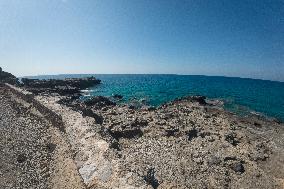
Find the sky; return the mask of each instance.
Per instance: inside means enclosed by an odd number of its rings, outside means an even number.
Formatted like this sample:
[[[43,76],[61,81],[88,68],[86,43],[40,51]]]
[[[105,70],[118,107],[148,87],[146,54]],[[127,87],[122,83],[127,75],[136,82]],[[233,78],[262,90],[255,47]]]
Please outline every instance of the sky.
[[[140,74],[144,73],[155,74],[177,74],[230,76],[284,81],[284,0],[141,0],[0,0],[0,67],[18,76],[50,74],[92,73],[97,74],[105,73],[110,74],[115,73],[122,74],[127,73]]]

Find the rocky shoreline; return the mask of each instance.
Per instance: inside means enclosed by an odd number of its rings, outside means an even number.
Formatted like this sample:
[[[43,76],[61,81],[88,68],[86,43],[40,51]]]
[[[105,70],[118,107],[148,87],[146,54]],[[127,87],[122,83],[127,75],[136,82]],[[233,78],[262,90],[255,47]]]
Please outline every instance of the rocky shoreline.
[[[63,113],[67,108],[70,116],[70,111],[75,112],[82,119],[78,127],[72,128],[79,132],[82,120],[93,120],[91,123],[85,123],[88,127],[88,132],[83,131],[78,140],[87,138],[83,144],[79,140],[77,144],[82,148],[76,158],[79,163],[82,175],[85,181],[90,187],[119,188],[147,187],[154,188],[283,188],[283,156],[283,142],[284,126],[276,121],[263,119],[256,116],[252,117],[242,118],[206,102],[204,97],[190,97],[177,100],[156,108],[149,108],[135,109],[126,105],[118,105],[99,101],[97,96],[87,102],[74,101],[58,105],[65,97],[49,97],[48,104],[52,110],[56,106],[60,106]],[[96,168],[102,166],[97,164],[96,148],[92,148],[98,138],[105,145],[104,149],[103,166],[102,170]],[[119,185],[120,179],[127,178],[127,185]],[[47,98],[38,97],[45,102]],[[99,97],[103,101],[107,101],[106,99]],[[95,184],[90,180],[96,180]],[[70,125],[77,121],[75,119]],[[115,179],[111,175],[116,175]],[[85,149],[88,145],[92,146]]]
[[[64,129],[58,130],[59,135],[68,143],[68,152],[72,154],[72,161],[76,167],[76,172],[82,179],[84,184],[78,184],[76,188],[170,188],[284,188],[284,125],[276,120],[263,118],[258,116],[241,117],[226,111],[215,102],[210,101],[201,96],[194,96],[178,99],[156,108],[152,107],[137,108],[127,105],[118,104],[106,97],[94,97],[85,101],[80,100],[78,91],[95,84],[99,84],[98,80],[93,78],[82,81],[90,81],[90,85],[72,85],[79,80],[56,81],[60,87],[55,87],[54,81],[24,81],[20,88],[33,92],[32,98],[44,107],[60,117],[60,121]],[[25,94],[17,98],[25,99],[29,94]],[[5,85],[13,94],[13,87]],[[116,98],[122,98],[118,94]],[[45,188],[57,188],[53,186]],[[51,175],[51,179],[55,177]]]

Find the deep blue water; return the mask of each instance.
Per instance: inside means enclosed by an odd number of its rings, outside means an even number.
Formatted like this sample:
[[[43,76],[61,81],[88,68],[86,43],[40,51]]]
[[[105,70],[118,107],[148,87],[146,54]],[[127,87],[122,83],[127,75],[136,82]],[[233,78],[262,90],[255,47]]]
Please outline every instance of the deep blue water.
[[[264,115],[278,118],[283,121],[284,119],[284,82],[280,82],[260,80],[224,77],[206,76],[176,75],[119,75],[95,74],[94,76],[102,80],[102,84],[91,88],[89,95],[96,95],[111,96],[114,94],[120,94],[124,96],[124,102],[134,101],[144,99],[148,105],[156,106],[183,96],[192,95],[203,95],[212,98],[221,99],[225,101],[225,108],[239,114],[244,114],[255,111]],[[85,77],[91,75],[59,75],[55,76],[38,76],[35,78],[56,78]]]

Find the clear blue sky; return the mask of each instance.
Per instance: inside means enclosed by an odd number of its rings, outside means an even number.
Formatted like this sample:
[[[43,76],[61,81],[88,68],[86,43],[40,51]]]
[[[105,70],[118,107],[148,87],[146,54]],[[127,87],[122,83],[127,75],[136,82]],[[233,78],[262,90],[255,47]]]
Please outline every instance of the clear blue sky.
[[[278,0],[167,0],[57,0],[0,0],[0,66],[18,76],[45,74],[76,73],[160,73],[220,75],[256,78],[284,81],[284,0]]]

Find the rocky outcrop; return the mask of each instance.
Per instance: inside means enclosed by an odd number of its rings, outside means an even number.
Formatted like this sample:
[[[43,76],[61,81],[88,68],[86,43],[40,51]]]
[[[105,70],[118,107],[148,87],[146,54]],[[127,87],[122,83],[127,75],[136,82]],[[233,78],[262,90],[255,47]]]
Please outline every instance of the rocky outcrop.
[[[241,118],[220,108],[217,103],[208,101],[205,97],[197,96],[182,98],[153,109],[143,108],[134,109],[126,105],[113,105],[106,97],[96,97],[87,104],[76,100],[76,105],[87,109],[87,113],[75,108],[73,110],[93,118],[95,123],[97,114],[103,118],[98,127],[98,123],[89,126],[99,130],[93,132],[89,130],[86,135],[102,140],[108,144],[107,148],[103,147],[104,160],[102,164],[107,167],[103,170],[97,170],[91,166],[99,166],[94,162],[90,165],[91,159],[86,160],[86,165],[81,167],[84,176],[90,188],[102,187],[109,188],[237,188],[281,188],[284,177],[283,159],[284,155],[283,143],[284,126],[272,120],[255,117]],[[100,172],[108,176],[106,180],[99,177]],[[93,146],[95,143],[85,143],[84,146]],[[99,153],[95,148],[89,154]],[[86,157],[82,155],[79,159]]]
[[[10,73],[3,71],[1,67],[0,68],[0,83],[8,83],[14,85],[18,85],[19,83],[18,79],[15,77],[17,76],[15,76]]]
[[[179,102],[185,100],[192,102],[196,103],[194,102],[196,102],[200,104],[201,105],[207,105],[206,98],[205,96],[188,96],[180,98],[179,98],[173,101],[175,104],[175,102]]]
[[[61,80],[57,79],[53,79],[45,80],[34,79],[22,78],[22,86],[29,91],[37,95],[42,93],[49,94],[56,93],[63,96],[69,95],[70,96],[78,96],[79,93],[80,95],[80,90],[100,84],[101,81],[97,79],[94,77],[89,77],[87,78],[73,78]]]
[[[114,93],[113,98],[119,100],[123,99],[123,96],[119,94],[115,94]]]
[[[95,108],[100,108],[98,109],[108,106],[114,106],[117,104],[109,99],[109,98],[101,96],[95,96],[85,101],[84,102],[86,106],[93,106]]]

